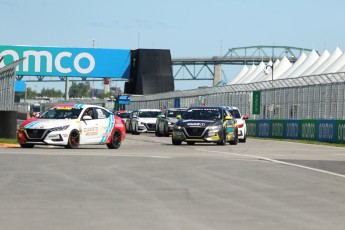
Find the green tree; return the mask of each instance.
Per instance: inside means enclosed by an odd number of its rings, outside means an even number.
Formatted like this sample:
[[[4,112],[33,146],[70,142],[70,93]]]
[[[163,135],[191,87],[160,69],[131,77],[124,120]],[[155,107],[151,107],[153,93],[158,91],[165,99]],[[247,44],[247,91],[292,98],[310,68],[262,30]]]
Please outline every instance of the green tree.
[[[109,97],[114,96],[112,92],[110,92],[106,93],[106,94],[102,92],[103,93],[100,93],[96,96],[101,99],[107,98],[111,98]]]
[[[72,82],[72,84],[69,89],[69,97],[72,98],[76,98],[89,97],[91,88],[89,83],[78,83]]]
[[[44,88],[42,89],[40,94],[43,96],[52,97],[61,97],[65,94],[60,90],[58,90],[47,88],[48,89]]]
[[[29,87],[27,87],[26,92],[27,95],[25,96],[29,99],[33,99],[37,96],[37,92],[33,90]]]

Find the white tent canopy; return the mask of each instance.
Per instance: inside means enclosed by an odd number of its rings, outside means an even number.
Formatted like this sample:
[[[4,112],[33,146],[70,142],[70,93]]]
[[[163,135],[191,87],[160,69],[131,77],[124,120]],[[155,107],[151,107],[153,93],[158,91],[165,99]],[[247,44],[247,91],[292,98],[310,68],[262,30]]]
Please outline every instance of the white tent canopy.
[[[291,62],[288,59],[288,58],[284,56],[277,67],[274,67],[274,71],[273,76],[274,79],[277,79],[292,66]],[[272,74],[270,74],[263,79],[261,80],[264,81],[271,80],[272,78]]]
[[[333,53],[332,53],[330,57],[328,57],[326,61],[321,64],[318,68],[313,71],[310,75],[317,75],[321,74],[330,66],[341,56],[342,52],[338,47],[337,47]]]
[[[334,73],[336,72],[344,66],[345,62],[345,53],[343,53],[338,59],[325,70],[322,72],[323,74],[330,73]]]
[[[341,72],[345,72],[345,51],[344,53],[337,47],[331,55],[326,49],[321,56],[314,50],[311,51],[308,56],[304,52],[298,57],[297,61],[293,64],[289,61],[287,57],[284,57],[280,60],[276,60],[273,67],[273,78],[275,79],[294,78],[303,76],[324,74],[331,73]],[[262,60],[259,65],[252,65],[250,69],[245,65],[240,72],[236,76],[229,84],[243,84],[264,81],[268,81],[272,79],[272,68],[267,68],[266,69],[267,65],[272,65],[272,61],[266,64]]]
[[[307,57],[305,53],[302,53],[295,63],[277,79],[281,79],[293,77],[291,75],[295,70],[299,68],[306,59]]]
[[[251,75],[257,68],[257,66],[253,64],[249,70],[248,70],[246,74],[242,76],[242,78],[237,81],[236,84],[242,84],[245,79],[247,79],[247,77]]]
[[[300,66],[297,68],[291,73],[290,72],[290,77],[298,77],[311,66],[318,60],[320,56],[319,55],[315,50],[312,50],[312,51]]]
[[[272,72],[270,67],[267,67],[271,64],[267,63],[269,64],[265,66],[264,74],[260,74],[254,78],[251,82],[255,82],[264,81],[265,78],[268,78],[268,80],[272,79]],[[273,65],[274,71],[280,63],[280,61],[278,58]]]
[[[315,63],[312,65],[300,75],[303,76],[311,75],[311,73],[315,70],[321,65],[329,58],[330,54],[327,50],[325,50]]]
[[[266,64],[268,65],[265,65],[262,61],[262,68],[259,70],[261,70],[260,72],[258,71],[255,76],[254,75],[250,82],[256,82],[256,79],[260,79],[260,78],[264,77],[265,74],[270,74],[268,73],[272,70],[270,68],[266,69],[266,66],[274,64],[273,63],[271,60]],[[247,83],[249,83],[248,81]]]
[[[245,75],[249,70],[250,69],[246,66],[248,65],[244,65],[242,69],[240,71],[228,84],[228,85],[233,84],[235,83]]]
[[[252,82],[253,79],[261,73],[263,72],[266,65],[265,64],[262,60],[258,66],[257,66],[256,70],[251,73],[246,79],[244,79],[242,83],[247,83]]]

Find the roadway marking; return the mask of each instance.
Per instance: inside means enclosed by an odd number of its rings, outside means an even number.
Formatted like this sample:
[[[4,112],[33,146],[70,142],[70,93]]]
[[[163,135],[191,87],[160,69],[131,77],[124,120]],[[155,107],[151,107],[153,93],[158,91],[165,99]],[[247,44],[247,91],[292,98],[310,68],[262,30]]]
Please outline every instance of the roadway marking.
[[[198,149],[196,148],[195,150],[203,151],[207,152],[222,153],[226,155],[240,156],[244,157],[253,158],[266,161],[284,165],[296,167],[313,171],[327,174],[340,177],[345,179],[345,175],[344,174],[340,174],[328,171],[310,167],[296,164],[291,163],[283,161],[271,159],[272,158],[261,157],[252,155],[244,154],[232,153],[219,151],[215,151],[202,149]]]

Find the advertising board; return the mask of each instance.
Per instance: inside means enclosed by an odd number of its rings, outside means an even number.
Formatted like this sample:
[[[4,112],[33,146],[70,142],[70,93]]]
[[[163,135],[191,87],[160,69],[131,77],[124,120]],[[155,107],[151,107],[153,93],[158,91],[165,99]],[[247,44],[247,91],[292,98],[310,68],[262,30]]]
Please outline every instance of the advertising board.
[[[55,76],[78,77],[89,77],[112,78],[122,78],[129,79],[130,59],[130,50],[124,49],[111,49],[89,48],[47,47],[19,46],[0,46],[0,56],[4,56],[4,60],[0,64],[0,68],[19,59],[26,57],[26,59],[17,67],[16,72],[17,75],[31,76]]]

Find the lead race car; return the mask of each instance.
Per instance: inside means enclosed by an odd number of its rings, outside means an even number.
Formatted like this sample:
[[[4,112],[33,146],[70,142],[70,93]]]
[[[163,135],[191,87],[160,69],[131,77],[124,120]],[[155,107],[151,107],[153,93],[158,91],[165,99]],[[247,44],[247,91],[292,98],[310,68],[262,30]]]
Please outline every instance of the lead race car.
[[[228,110],[223,106],[194,106],[196,107],[191,107],[181,116],[179,116],[180,119],[176,122],[173,129],[172,140],[172,145],[181,145],[182,141],[187,142],[188,145],[192,145],[198,142],[210,142],[217,143],[217,145],[223,145],[227,142],[232,145],[237,143],[237,129],[236,122],[231,116]]]
[[[17,131],[17,140],[21,147],[26,148],[32,148],[36,145],[49,145],[64,146],[67,148],[75,149],[79,147],[79,145],[96,144],[102,145],[106,144],[109,149],[118,149],[125,138],[125,128],[123,120],[105,108],[96,105],[78,104],[56,104],[45,111],[37,118],[32,118],[25,121],[20,125]]]

